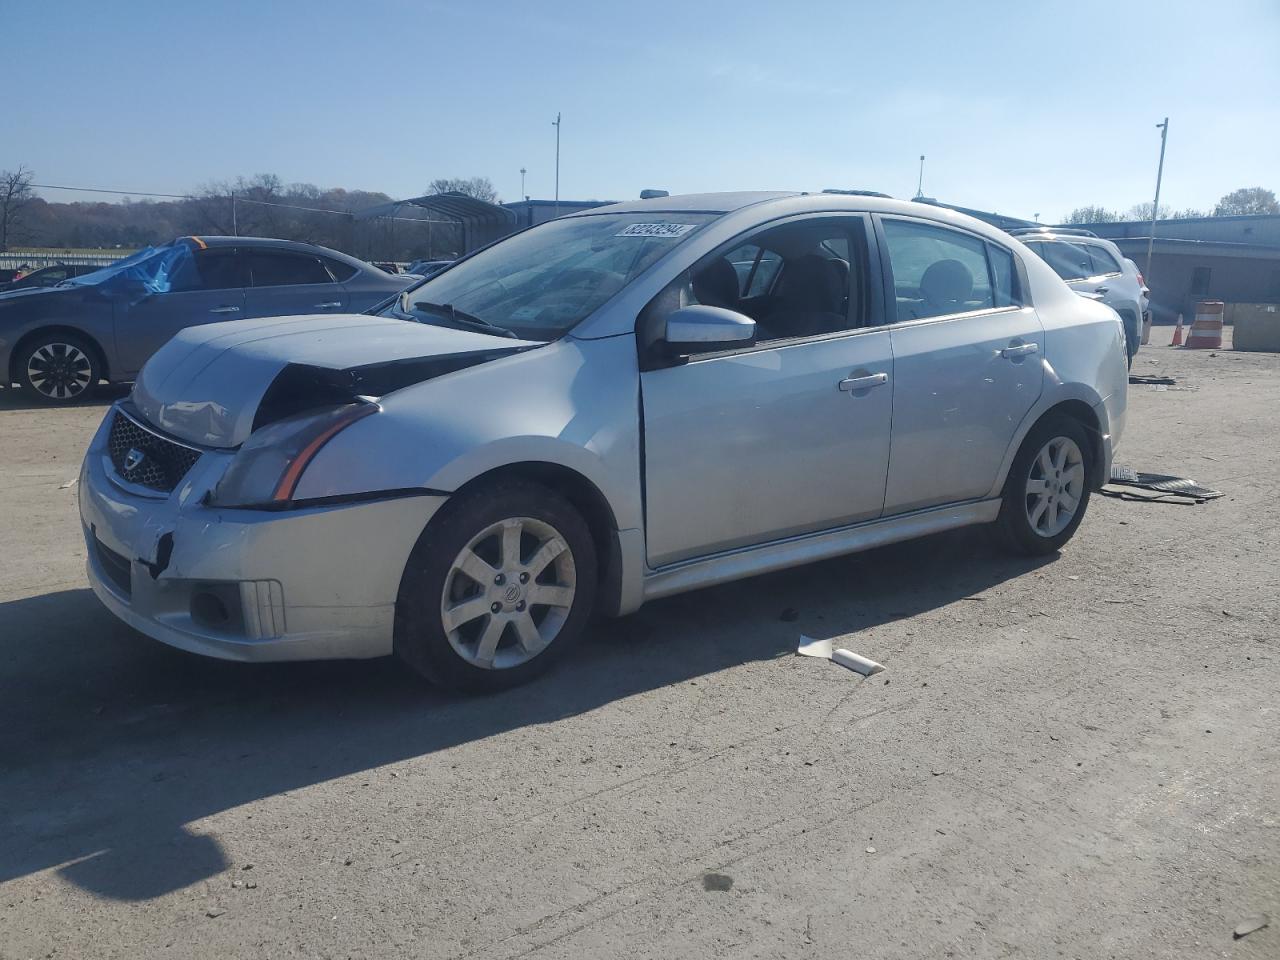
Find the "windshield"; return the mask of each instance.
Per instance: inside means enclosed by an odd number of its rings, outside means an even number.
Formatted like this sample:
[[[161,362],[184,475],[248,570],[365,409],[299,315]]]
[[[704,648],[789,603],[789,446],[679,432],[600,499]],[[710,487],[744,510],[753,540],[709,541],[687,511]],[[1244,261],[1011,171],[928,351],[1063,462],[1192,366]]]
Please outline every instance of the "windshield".
[[[138,281],[151,292],[158,293],[168,292],[175,274],[186,264],[191,254],[191,247],[185,243],[172,243],[158,248],[148,247],[101,269],[64,281],[62,285],[99,285],[118,276]]]
[[[653,212],[591,215],[550,221],[504,240],[407,291],[409,304],[422,304],[402,313],[399,297],[382,314],[432,323],[448,323],[451,316],[508,330],[523,339],[549,340],[558,338],[587,317],[653,263],[714,218],[714,214]]]

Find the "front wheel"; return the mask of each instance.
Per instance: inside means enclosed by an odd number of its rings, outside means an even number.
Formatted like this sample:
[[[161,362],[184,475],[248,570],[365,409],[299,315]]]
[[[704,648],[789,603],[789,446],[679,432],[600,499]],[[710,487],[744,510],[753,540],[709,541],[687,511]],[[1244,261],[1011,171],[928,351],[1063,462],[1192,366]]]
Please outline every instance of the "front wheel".
[[[408,664],[439,686],[470,692],[490,692],[521,684],[549,667],[580,639],[594,603],[597,559],[589,528],[571,504],[552,490],[524,481],[503,481],[466,492],[449,502],[418,539],[404,572],[396,605],[395,651]]]
[[[1006,482],[996,528],[1004,545],[1013,552],[1025,555],[1042,555],[1056,552],[1072,537],[1084,517],[1089,499],[1094,467],[1087,451],[1091,449],[1087,431],[1078,421],[1068,417],[1053,417],[1038,423],[1027,436],[1014,461]]]
[[[95,350],[86,340],[73,334],[51,333],[27,341],[15,355],[17,379],[24,391],[35,400],[48,404],[69,404],[88,399],[95,391],[102,371]]]

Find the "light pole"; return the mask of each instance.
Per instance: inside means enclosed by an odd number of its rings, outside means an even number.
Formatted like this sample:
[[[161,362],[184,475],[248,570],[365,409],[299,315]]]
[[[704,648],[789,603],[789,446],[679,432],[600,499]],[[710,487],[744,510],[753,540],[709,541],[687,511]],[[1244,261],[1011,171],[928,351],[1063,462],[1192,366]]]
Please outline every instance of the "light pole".
[[[553,123],[556,129],[555,181],[555,201],[554,216],[559,217],[559,177],[560,155],[560,137],[561,115],[558,111],[557,118]]]
[[[525,190],[525,186],[526,168],[520,168],[521,182],[521,195],[523,199],[528,199]]]
[[[913,199],[918,199],[923,197],[922,185],[925,156],[921,154],[920,159],[920,164],[918,184],[916,195]]]
[[[1150,287],[1153,248],[1162,178],[1163,165],[1169,122],[1167,115],[1163,122],[1156,125],[1161,131],[1161,146],[1155,195],[1146,262],[1146,267],[1144,278],[1149,288]]]

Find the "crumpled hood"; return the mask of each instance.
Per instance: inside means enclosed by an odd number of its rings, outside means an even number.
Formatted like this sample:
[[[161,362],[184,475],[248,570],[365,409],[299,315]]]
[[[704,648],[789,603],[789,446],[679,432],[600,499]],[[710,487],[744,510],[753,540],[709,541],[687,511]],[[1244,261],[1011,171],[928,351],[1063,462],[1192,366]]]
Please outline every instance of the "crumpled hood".
[[[374,316],[325,314],[248,320],[194,326],[181,331],[147,361],[137,379],[130,400],[143,418],[179,439],[206,446],[227,448],[239,446],[262,421],[258,411],[268,393],[271,408],[305,409],[308,391],[332,403],[336,391],[348,396],[378,395],[455,370],[543,344]]]

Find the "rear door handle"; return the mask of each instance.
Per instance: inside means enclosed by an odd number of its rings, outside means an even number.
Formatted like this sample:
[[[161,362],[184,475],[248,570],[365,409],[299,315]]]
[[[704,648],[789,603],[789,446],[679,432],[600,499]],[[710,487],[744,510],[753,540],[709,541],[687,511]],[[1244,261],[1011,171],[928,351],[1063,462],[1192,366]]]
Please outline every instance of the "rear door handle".
[[[228,305],[221,305],[210,309],[209,313],[218,314],[223,314],[240,312],[241,310],[240,306]]]
[[[1109,291],[1109,287],[1105,286],[1102,286],[1095,288],[1095,292],[1099,294],[1104,294]]]
[[[340,307],[342,305],[341,301],[326,301],[314,305],[316,308],[323,309]]]
[[[1000,350],[999,355],[1004,358],[1009,359],[1014,359],[1024,357],[1038,352],[1038,343],[1031,342],[1009,346]]]
[[[851,392],[866,389],[885,384],[888,379],[887,373],[880,372],[872,374],[852,377],[840,380],[837,385],[840,391]]]

